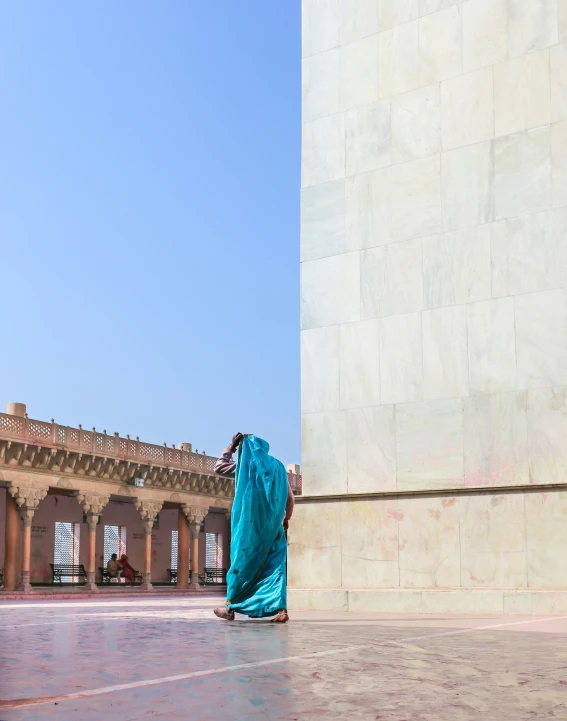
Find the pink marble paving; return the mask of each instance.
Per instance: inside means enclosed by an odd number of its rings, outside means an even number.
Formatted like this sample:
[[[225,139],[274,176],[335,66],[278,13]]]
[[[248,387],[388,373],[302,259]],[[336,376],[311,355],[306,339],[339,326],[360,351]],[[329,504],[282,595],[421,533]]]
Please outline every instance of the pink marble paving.
[[[53,719],[87,721],[107,718],[119,721],[153,718],[232,721],[240,719],[286,721],[360,719],[403,721],[567,719],[567,618],[546,619],[526,618],[415,616],[403,614],[358,614],[295,612],[287,627],[242,619],[232,624],[216,620],[211,614],[215,598],[173,597],[0,603],[0,721]]]

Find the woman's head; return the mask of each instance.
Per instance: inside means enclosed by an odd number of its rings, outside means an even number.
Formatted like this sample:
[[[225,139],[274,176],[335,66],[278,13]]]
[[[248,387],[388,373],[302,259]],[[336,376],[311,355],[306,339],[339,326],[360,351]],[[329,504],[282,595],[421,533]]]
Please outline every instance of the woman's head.
[[[127,561],[128,559],[128,558],[126,554],[122,554],[121,559],[119,559],[123,562]]]

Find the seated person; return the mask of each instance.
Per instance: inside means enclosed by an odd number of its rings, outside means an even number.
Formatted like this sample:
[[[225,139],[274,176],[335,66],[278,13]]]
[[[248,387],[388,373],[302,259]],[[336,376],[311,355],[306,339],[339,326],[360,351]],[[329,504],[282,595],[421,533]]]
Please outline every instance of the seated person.
[[[117,555],[115,552],[111,557],[107,564],[107,570],[109,578],[119,578],[121,572],[121,568],[119,563],[117,559]]]
[[[129,564],[127,555],[123,554],[120,559],[118,563],[122,571],[122,574],[131,585],[134,585],[134,577],[138,572]]]

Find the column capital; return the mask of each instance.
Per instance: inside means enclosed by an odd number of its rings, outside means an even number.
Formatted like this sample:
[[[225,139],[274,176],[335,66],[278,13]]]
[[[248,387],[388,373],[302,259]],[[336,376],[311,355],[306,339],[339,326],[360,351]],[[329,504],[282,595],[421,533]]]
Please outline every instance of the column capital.
[[[144,499],[138,499],[135,500],[134,504],[144,525],[145,530],[148,525],[150,530],[145,532],[150,533],[154,522],[162,507],[164,502],[162,500]]]
[[[204,520],[209,511],[208,507],[192,506],[188,504],[183,503],[181,507],[190,525],[196,525],[200,526]]]
[[[16,485],[12,483],[8,488],[8,492],[14,499],[18,508],[24,527],[30,527],[33,517],[41,501],[47,496],[48,487]]]
[[[92,531],[96,526],[103,509],[109,503],[109,496],[100,494],[92,493],[80,490],[76,497],[82,508],[83,512],[86,516],[89,529]]]

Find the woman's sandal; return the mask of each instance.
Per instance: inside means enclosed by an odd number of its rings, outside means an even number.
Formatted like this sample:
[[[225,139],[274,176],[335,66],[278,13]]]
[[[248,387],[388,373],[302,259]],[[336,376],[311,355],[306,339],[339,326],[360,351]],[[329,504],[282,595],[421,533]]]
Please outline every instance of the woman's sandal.
[[[271,623],[285,623],[289,621],[289,617],[286,611],[281,611],[272,619]]]
[[[234,621],[235,619],[235,613],[227,608],[220,607],[214,609],[214,614],[219,618],[223,620]]]

